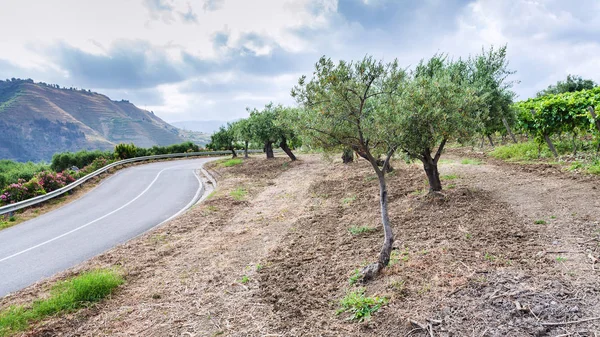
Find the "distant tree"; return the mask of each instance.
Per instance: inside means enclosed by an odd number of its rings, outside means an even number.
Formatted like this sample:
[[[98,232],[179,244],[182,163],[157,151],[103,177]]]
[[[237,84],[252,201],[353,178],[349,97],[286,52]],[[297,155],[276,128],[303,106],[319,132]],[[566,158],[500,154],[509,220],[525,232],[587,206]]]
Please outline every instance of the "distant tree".
[[[537,93],[537,97],[543,96],[549,94],[556,94],[568,92],[573,92],[580,91],[586,89],[591,89],[597,86],[597,83],[590,79],[583,79],[581,76],[569,74],[565,81],[558,81],[555,85],[551,85],[547,88]]]
[[[388,213],[388,195],[385,177],[390,160],[398,148],[398,136],[400,131],[395,125],[396,112],[388,107],[387,103],[392,102],[391,98],[403,94],[406,76],[405,71],[399,67],[396,61],[386,64],[368,57],[358,62],[340,62],[336,64],[330,59],[323,57],[317,62],[312,79],[308,80],[303,76],[292,90],[292,95],[303,108],[298,110],[295,124],[309,144],[330,151],[338,151],[344,148],[354,149],[367,159],[378,177],[380,193],[380,206],[384,235],[384,242],[377,262],[364,268],[362,272],[365,281],[374,277],[389,263],[394,238]],[[378,162],[379,155],[385,155],[383,163]]]
[[[494,146],[491,135],[497,132],[507,132],[516,144],[517,141],[510,127],[514,123],[516,118],[512,108],[513,100],[516,95],[511,89],[514,83],[507,78],[516,72],[507,69],[508,63],[506,56],[506,45],[496,50],[492,46],[487,52],[484,48],[481,54],[469,58],[466,64],[466,69],[459,60],[458,68],[464,68],[465,73],[461,75],[465,78],[474,89],[481,100],[480,123],[480,132],[490,140],[490,145]]]
[[[238,157],[237,156],[234,146],[235,137],[234,134],[233,124],[228,123],[226,127],[222,126],[219,129],[219,130],[211,135],[211,142],[206,146],[214,150],[228,150],[232,152],[232,158]]]
[[[244,142],[244,157],[248,159],[248,148],[249,144],[252,139],[253,135],[252,131],[252,127],[249,119],[243,119],[238,121],[233,124],[235,138],[239,141]]]

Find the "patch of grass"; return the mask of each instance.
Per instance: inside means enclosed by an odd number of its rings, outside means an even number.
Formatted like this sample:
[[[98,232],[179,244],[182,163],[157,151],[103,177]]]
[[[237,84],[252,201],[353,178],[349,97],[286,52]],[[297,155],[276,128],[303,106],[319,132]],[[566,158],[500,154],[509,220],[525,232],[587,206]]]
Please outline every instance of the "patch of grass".
[[[448,186],[447,184],[447,189],[452,189],[456,187],[456,184],[449,184]]]
[[[14,216],[10,216],[8,220],[10,222],[15,222],[16,221],[16,217]]]
[[[490,152],[490,155],[495,158],[510,161],[526,161],[535,160],[540,157],[545,158],[551,158],[552,154],[545,144],[541,148],[540,156],[538,158],[538,144],[532,141],[529,142],[525,142],[514,144],[510,144],[502,146],[498,146],[494,148],[494,150]]]
[[[455,174],[449,174],[445,175],[442,175],[440,178],[443,180],[454,180],[459,178],[459,176]]]
[[[536,221],[535,219],[534,224],[545,225],[547,222],[545,220],[541,219],[537,220]]]
[[[349,205],[354,201],[356,200],[356,195],[353,195],[342,199],[341,201],[343,205]]]
[[[484,256],[484,259],[490,262],[494,262],[497,259],[496,256],[495,256],[491,254],[486,252]]]
[[[348,319],[360,322],[370,319],[371,315],[380,309],[384,305],[388,303],[388,299],[380,297],[369,297],[365,296],[365,288],[360,288],[355,290],[347,292],[346,296],[340,300],[340,307],[336,312],[337,315],[344,313],[350,313]]]
[[[361,234],[370,232],[375,230],[375,228],[367,226],[352,226],[348,228],[348,231],[353,235],[359,235]]]
[[[243,188],[239,187],[231,191],[230,194],[234,199],[238,201],[242,201],[247,194],[247,190]]]
[[[592,162],[587,168],[587,172],[591,174],[596,174],[596,175],[600,174],[600,160],[598,159],[596,159],[592,161]]]
[[[481,165],[482,163],[482,161],[477,159],[467,158],[461,160],[461,164],[466,165]]]
[[[360,279],[362,275],[361,276],[361,271],[358,269],[354,269],[356,270],[353,270],[352,274],[349,278],[348,280],[350,285],[353,285],[357,283]]]
[[[240,280],[239,282],[243,284],[245,284],[249,282],[250,280],[250,279],[247,275],[243,275]]]
[[[59,314],[73,311],[99,301],[108,296],[113,292],[115,288],[124,283],[123,277],[116,270],[102,269],[87,272],[68,280],[57,283],[52,287],[49,298],[36,300],[30,306],[12,306],[0,313],[0,336],[6,336],[20,331],[24,331],[28,329],[30,324],[41,320],[47,317]]]
[[[243,162],[243,160],[239,158],[235,158],[224,161],[220,164],[225,167],[230,167],[242,164]]]
[[[557,256],[556,259],[557,262],[565,262],[566,260],[566,258],[561,256]]]
[[[456,162],[453,160],[449,159],[445,159],[441,158],[443,159],[439,159],[438,164],[450,164]]]
[[[389,265],[392,266],[399,263],[400,261],[407,262],[408,262],[409,258],[409,252],[407,248],[403,251],[395,250],[393,250],[390,256],[390,260]]]
[[[263,267],[260,263],[255,266],[255,269],[257,272],[260,271]]]

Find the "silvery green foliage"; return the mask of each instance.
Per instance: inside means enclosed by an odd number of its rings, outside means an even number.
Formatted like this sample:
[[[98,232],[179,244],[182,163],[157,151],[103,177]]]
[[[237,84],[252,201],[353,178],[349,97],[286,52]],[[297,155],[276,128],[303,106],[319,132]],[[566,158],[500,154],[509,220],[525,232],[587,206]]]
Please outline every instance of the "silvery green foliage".
[[[295,120],[297,129],[309,144],[329,150],[338,150],[343,147],[355,148],[370,153],[375,157],[395,151],[399,130],[392,124],[394,111],[388,104],[395,101],[390,97],[396,96],[400,97],[406,85],[407,75],[404,69],[400,68],[396,60],[387,64],[367,56],[359,62],[349,62],[341,61],[336,64],[331,59],[323,57],[316,63],[316,68],[310,80],[303,76],[292,90],[292,95],[303,108],[296,111]]]

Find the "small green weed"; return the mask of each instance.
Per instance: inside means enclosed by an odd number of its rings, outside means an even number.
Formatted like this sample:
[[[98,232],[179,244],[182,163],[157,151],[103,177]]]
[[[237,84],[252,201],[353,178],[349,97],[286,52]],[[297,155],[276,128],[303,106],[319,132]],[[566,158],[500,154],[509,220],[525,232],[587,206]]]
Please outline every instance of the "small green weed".
[[[473,238],[473,235],[470,233],[466,233],[465,236],[466,239],[469,240]]]
[[[486,252],[484,256],[484,259],[490,262],[494,262],[496,259],[497,258],[493,255]]]
[[[462,160],[461,159],[461,164],[468,165],[481,165],[482,163],[482,161],[477,159],[466,158]]]
[[[442,175],[440,178],[443,180],[454,180],[459,178],[458,175],[454,174],[449,174],[445,175]]]
[[[354,201],[356,200],[356,195],[353,195],[342,199],[341,201],[343,205],[349,205]]]
[[[16,217],[14,216],[10,216],[9,218],[9,222],[15,222],[16,221]]]
[[[399,263],[401,261],[405,262],[406,263],[409,259],[409,252],[407,248],[403,251],[395,250],[393,250],[390,256],[390,260],[389,265],[392,266]]]
[[[561,256],[557,256],[556,259],[557,262],[565,262],[566,260],[566,258]]]
[[[540,220],[535,220],[534,224],[545,225],[547,222],[544,220],[542,219],[538,219]]]
[[[446,187],[449,189],[452,189],[456,187],[456,184],[450,184]]]
[[[224,161],[221,165],[225,167],[230,167],[242,164],[243,162],[243,160],[239,158],[235,158],[231,159]]]
[[[353,235],[359,235],[361,234],[370,232],[375,230],[375,228],[367,226],[352,226],[348,228],[348,231]]]
[[[552,219],[556,219],[556,216],[552,215],[554,216],[549,217]]]
[[[77,309],[88,306],[94,302],[98,302],[113,292],[115,288],[124,283],[124,279],[116,270],[103,269],[86,272],[69,280],[56,283],[52,288],[48,298],[35,300],[30,306],[12,306],[0,313],[0,336],[5,336],[13,334],[17,332],[27,330],[30,324],[41,320],[47,317],[67,312],[71,312]]]
[[[243,284],[245,284],[249,282],[250,280],[250,279],[247,275],[243,275],[240,280],[239,282]]]
[[[231,191],[230,194],[234,199],[238,201],[242,201],[247,194],[247,190],[243,188],[239,187]]]
[[[358,269],[354,269],[356,270],[353,270],[352,274],[349,278],[349,280],[348,280],[350,285],[354,285],[355,284],[360,280],[361,276],[361,271]]]
[[[257,264],[255,268],[255,270],[258,272],[259,271],[264,267],[260,264]]]
[[[384,305],[388,303],[388,299],[379,297],[369,297],[365,296],[365,288],[360,288],[349,292],[348,292],[344,298],[340,300],[340,308],[336,312],[337,315],[344,313],[349,313],[350,315],[348,319],[360,322],[370,319],[371,315],[380,309]]]

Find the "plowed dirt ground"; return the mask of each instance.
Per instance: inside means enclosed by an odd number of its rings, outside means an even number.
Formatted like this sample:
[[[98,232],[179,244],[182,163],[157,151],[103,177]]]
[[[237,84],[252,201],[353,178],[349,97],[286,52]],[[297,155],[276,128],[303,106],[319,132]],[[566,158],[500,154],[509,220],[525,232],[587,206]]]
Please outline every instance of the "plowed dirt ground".
[[[347,320],[345,314],[335,315],[340,301],[347,291],[361,286],[348,283],[353,271],[375,260],[383,240],[378,204],[378,185],[371,167],[363,160],[347,165],[315,155],[301,155],[299,161],[291,163],[281,156],[273,160],[249,158],[242,165],[226,168],[218,165],[209,169],[219,183],[215,194],[182,216],[161,227],[70,270],[1,300],[2,308],[15,303],[23,303],[46,291],[51,282],[93,267],[119,266],[128,280],[112,298],[80,312],[57,317],[36,326],[29,336],[595,336],[600,333],[600,265],[593,261],[600,257],[600,199],[596,188],[600,179],[565,173],[548,166],[507,164],[481,158],[477,161],[463,162],[468,153],[450,150],[440,167],[444,188],[443,197],[429,198],[423,168],[395,161],[395,172],[389,176],[390,214],[396,241],[392,262],[380,277],[365,286],[367,295],[387,296],[389,303],[361,324]],[[366,226],[372,229],[354,236],[348,228]]]

